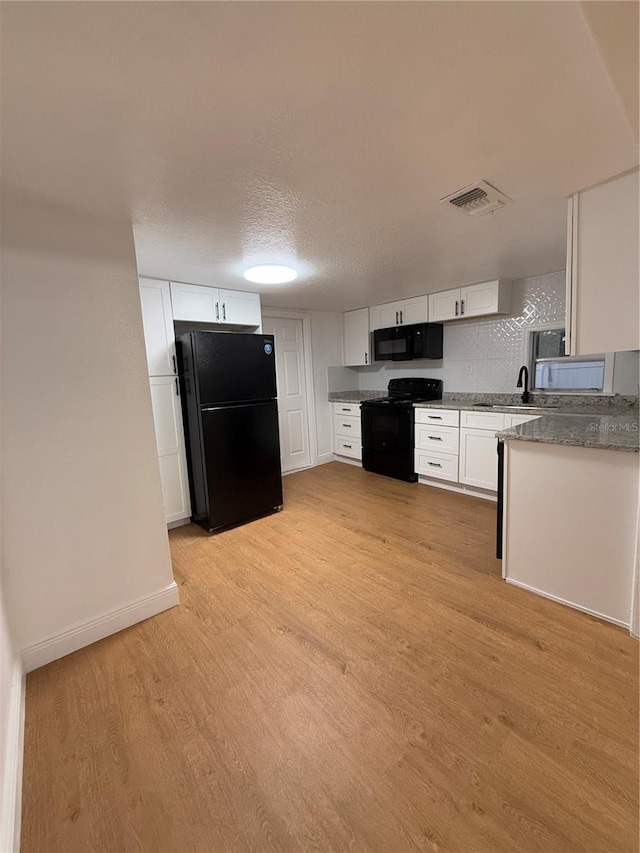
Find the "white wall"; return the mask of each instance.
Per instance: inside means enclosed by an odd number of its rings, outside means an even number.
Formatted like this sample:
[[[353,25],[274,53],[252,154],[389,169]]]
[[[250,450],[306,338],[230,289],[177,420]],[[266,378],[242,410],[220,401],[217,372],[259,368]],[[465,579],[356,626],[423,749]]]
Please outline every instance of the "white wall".
[[[379,390],[387,387],[389,379],[395,376],[420,376],[443,379],[445,392],[517,393],[516,382],[519,368],[525,361],[524,343],[525,331],[529,326],[565,322],[565,273],[561,272],[515,281],[512,286],[512,311],[511,315],[476,321],[463,321],[444,324],[443,360],[428,364],[421,362],[361,368],[354,372],[355,387],[368,390]],[[638,394],[639,353],[617,353],[614,364],[614,392],[621,394]]]
[[[0,852],[11,851],[17,847],[20,820],[23,714],[23,676],[21,663],[13,643],[6,612],[1,573],[0,574]]]
[[[20,817],[22,766],[24,684],[22,664],[14,643],[9,624],[5,600],[5,590],[2,561],[2,551],[0,547],[0,851],[14,851],[18,846]],[[2,520],[0,512],[0,546],[2,533]],[[2,479],[2,461],[0,456],[0,483]]]
[[[107,223],[58,209],[49,209],[13,202],[3,208],[2,417],[3,480],[2,484],[3,558],[8,609],[16,644],[19,650],[167,589],[173,581],[161,492],[145,358],[135,256],[130,224]]]

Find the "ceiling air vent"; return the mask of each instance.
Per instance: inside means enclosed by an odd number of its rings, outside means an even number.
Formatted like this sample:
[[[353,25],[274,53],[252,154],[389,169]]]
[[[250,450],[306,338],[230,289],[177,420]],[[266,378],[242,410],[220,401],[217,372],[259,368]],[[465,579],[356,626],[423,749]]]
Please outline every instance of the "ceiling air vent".
[[[475,217],[494,212],[504,206],[512,200],[485,181],[481,180],[463,188],[441,199],[440,202],[447,202],[469,215]]]

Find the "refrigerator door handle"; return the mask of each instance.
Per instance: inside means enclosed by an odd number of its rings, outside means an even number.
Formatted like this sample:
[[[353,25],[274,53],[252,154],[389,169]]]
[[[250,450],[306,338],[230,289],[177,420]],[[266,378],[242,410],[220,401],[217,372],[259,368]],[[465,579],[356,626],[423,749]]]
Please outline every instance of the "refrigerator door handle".
[[[259,406],[264,405],[271,405],[277,401],[273,399],[269,399],[267,400],[263,400],[243,402],[239,403],[233,402],[217,404],[213,406],[200,407],[202,412],[214,411],[232,408],[242,408]]]

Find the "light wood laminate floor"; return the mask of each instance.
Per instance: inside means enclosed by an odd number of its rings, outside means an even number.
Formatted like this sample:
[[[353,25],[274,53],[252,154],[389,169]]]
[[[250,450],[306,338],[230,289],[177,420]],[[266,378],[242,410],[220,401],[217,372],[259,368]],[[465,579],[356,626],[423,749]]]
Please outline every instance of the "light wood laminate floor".
[[[28,676],[22,853],[153,851],[216,853],[242,851],[351,851],[457,853],[629,853],[638,849],[638,647],[625,631],[503,583],[494,555],[494,503],[380,477],[338,462],[285,478],[286,511],[211,538],[192,525],[171,532],[171,544],[182,606],[38,670]]]

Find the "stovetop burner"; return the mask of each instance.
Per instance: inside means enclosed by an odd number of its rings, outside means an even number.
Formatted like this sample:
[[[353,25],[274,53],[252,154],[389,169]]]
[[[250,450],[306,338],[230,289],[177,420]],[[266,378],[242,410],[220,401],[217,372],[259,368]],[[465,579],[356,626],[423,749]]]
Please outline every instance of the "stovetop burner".
[[[380,398],[375,398],[363,401],[363,405],[411,407],[414,403],[429,402],[442,399],[443,380],[412,377],[407,378],[391,379],[388,386],[389,396]]]

